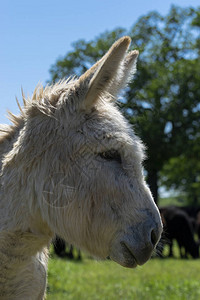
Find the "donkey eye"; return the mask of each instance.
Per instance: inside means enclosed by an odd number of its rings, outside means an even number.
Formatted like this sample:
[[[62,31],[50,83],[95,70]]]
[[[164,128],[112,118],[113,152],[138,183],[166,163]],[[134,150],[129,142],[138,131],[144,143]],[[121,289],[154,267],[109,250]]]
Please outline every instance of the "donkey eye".
[[[121,156],[119,152],[116,150],[110,150],[105,152],[99,153],[99,155],[100,157],[106,160],[111,161],[116,161],[120,163],[121,163],[122,159],[121,161]]]

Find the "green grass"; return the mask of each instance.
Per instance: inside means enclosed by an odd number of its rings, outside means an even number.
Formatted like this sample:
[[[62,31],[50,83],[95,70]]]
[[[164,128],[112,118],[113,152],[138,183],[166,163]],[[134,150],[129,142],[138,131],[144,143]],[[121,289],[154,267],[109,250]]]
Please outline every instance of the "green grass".
[[[111,261],[99,262],[86,258],[80,263],[68,261],[53,257],[49,263],[48,289],[47,300],[58,300],[62,299],[75,300],[124,300],[128,299],[133,300],[172,300],[195,300],[200,299],[200,260],[161,259],[155,258],[151,260],[143,266],[135,269],[127,269],[122,267]]]

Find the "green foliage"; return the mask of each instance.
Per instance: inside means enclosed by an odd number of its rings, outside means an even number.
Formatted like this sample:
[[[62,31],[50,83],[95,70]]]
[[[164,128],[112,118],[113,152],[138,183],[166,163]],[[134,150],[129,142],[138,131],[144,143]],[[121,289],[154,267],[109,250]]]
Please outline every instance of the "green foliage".
[[[92,41],[88,42],[81,40],[73,44],[73,50],[53,65],[50,71],[53,82],[63,77],[75,74],[79,76],[105,53],[115,40],[126,34],[131,35],[133,42],[133,47],[139,49],[140,53],[137,73],[134,79],[127,88],[125,94],[121,98],[120,106],[125,115],[134,126],[136,131],[147,146],[147,159],[145,165],[148,174],[147,179],[156,201],[158,197],[158,184],[161,173],[165,178],[164,182],[169,188],[174,186],[183,190],[190,195],[192,191],[191,186],[195,192],[200,189],[195,181],[188,184],[186,178],[178,164],[174,165],[171,160],[178,159],[181,154],[185,162],[184,169],[189,175],[191,168],[188,157],[194,157],[194,164],[199,158],[199,145],[196,157],[193,152],[194,148],[191,144],[196,147],[200,132],[200,91],[199,86],[200,82],[199,73],[200,68],[199,51],[200,47],[199,22],[200,9],[182,8],[173,5],[166,16],[162,16],[156,12],[152,12],[145,16],[142,16],[130,30],[119,28],[113,31],[104,33]],[[199,178],[199,168],[193,168],[193,178]],[[180,180],[175,182],[171,179],[176,178],[173,173],[179,173]]]
[[[159,201],[159,206],[161,207],[174,205],[177,206],[186,206],[188,205],[188,201],[187,197],[183,194],[180,194],[179,196],[160,198]]]
[[[122,267],[111,261],[101,262],[86,259],[81,263],[76,263],[59,259],[51,259],[49,264],[48,289],[47,300],[59,300],[63,299],[84,300],[122,300],[141,300],[187,300],[185,299],[195,300],[200,299],[200,288],[199,281],[200,265],[197,260],[161,259],[153,259],[143,266],[135,269],[127,269]]]
[[[172,187],[177,190],[178,189],[187,195],[187,200],[188,200],[186,204],[199,205],[200,203],[200,160],[197,160],[196,157],[184,155],[182,155],[176,158],[171,158],[168,163],[164,167],[162,173],[163,173],[162,180],[162,184],[170,188]]]
[[[127,101],[124,106],[127,116],[130,119],[139,135],[148,147],[148,159],[145,166],[148,172],[148,182],[156,198],[157,185],[163,166],[168,164],[169,160],[174,157],[178,157],[189,149],[188,139],[195,141],[198,136],[200,129],[200,108],[199,103],[200,95],[200,91],[198,87],[200,82],[199,75],[199,71],[200,63],[196,46],[197,34],[196,30],[191,24],[196,15],[194,9],[184,9],[173,6],[168,15],[164,18],[155,13],[142,17],[132,29],[132,35],[137,40],[144,50],[140,57],[138,72],[133,83],[128,93]]]

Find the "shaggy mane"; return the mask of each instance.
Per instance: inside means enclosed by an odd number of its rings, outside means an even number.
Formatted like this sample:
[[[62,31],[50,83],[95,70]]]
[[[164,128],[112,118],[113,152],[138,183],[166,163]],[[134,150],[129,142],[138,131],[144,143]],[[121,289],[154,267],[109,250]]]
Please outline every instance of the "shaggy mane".
[[[45,114],[50,115],[53,108],[55,111],[55,106],[59,99],[61,94],[67,90],[72,87],[77,78],[73,77],[70,77],[67,79],[61,80],[54,84],[50,85],[46,85],[46,87],[39,83],[36,87],[31,97],[26,98],[24,94],[23,89],[21,90],[23,102],[23,106],[21,106],[16,96],[16,101],[20,111],[20,114],[18,115],[13,114],[11,111],[7,110],[8,118],[12,123],[11,125],[4,124],[0,124],[0,144],[6,140],[10,140],[14,135],[23,125],[27,115],[31,112],[36,109],[41,112]]]

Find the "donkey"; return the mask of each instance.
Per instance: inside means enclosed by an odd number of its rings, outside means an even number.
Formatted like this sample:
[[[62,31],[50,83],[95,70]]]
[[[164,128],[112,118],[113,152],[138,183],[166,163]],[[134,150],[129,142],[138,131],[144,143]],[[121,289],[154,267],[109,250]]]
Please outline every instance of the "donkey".
[[[23,92],[24,107],[19,106],[21,112],[19,116],[9,113],[14,125],[1,127],[0,145],[1,165],[0,238],[0,299],[43,299],[45,295],[48,253],[47,247],[55,233],[68,242],[102,259],[109,257],[122,266],[132,268],[144,264],[150,257],[162,233],[162,225],[159,213],[142,173],[142,161],[144,157],[144,147],[116,106],[115,98],[135,71],[138,50],[127,52],[131,39],[125,36],[118,40],[100,60],[78,79],[63,80],[50,86],[36,88],[31,98],[25,99]]]

